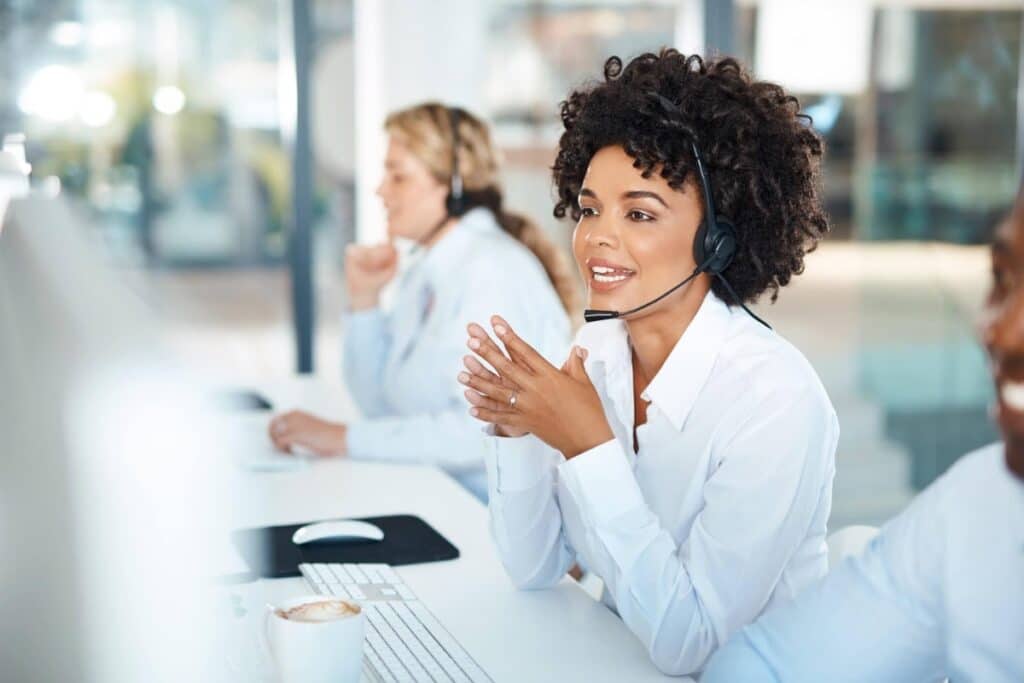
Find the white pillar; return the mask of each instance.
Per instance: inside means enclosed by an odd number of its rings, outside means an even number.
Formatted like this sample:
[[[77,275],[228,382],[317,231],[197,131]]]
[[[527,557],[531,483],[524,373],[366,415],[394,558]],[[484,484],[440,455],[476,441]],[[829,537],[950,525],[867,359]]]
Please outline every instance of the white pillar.
[[[356,239],[362,243],[379,242],[384,236],[384,214],[374,191],[380,179],[386,143],[382,125],[388,112],[426,100],[439,100],[448,104],[456,104],[482,114],[483,87],[486,76],[487,21],[488,15],[486,4],[468,0],[434,0],[430,2],[416,2],[409,0],[356,0],[354,8],[356,165]]]
[[[704,10],[705,0],[679,0],[676,15],[674,42],[674,47],[685,55],[698,54],[703,56],[705,52]]]

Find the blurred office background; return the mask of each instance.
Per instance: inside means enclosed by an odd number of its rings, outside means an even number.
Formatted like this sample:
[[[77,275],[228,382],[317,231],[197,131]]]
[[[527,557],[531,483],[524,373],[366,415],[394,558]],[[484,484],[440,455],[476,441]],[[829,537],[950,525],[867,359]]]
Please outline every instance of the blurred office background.
[[[829,391],[842,423],[833,526],[886,519],[962,453],[997,438],[986,414],[992,391],[973,326],[989,280],[985,244],[1018,189],[1024,143],[1023,9],[1021,0],[443,0],[0,0],[0,135],[23,133],[34,185],[70,200],[114,264],[128,272],[168,321],[173,345],[191,360],[240,379],[267,380],[301,370],[340,383],[342,249],[350,240],[377,241],[383,234],[382,214],[374,196],[385,143],[380,126],[386,111],[428,98],[461,104],[489,117],[504,154],[508,204],[539,219],[555,240],[567,246],[572,226],[551,218],[550,165],[559,130],[557,104],[574,85],[598,77],[607,55],[627,57],[671,44],[685,51],[715,50],[739,55],[760,76],[795,90],[828,145],[824,192],[835,231],[776,305],[757,310],[809,356]]]

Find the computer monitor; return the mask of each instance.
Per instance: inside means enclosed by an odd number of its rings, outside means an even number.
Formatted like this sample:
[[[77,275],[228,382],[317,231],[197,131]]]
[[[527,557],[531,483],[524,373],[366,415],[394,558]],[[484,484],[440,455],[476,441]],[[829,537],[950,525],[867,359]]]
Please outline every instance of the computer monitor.
[[[204,587],[205,559],[225,537],[215,523],[224,517],[218,503],[223,493],[212,456],[216,428],[203,401],[203,389],[163,352],[157,325],[146,306],[112,271],[71,209],[61,201],[32,197],[11,201],[0,230],[0,543],[4,557],[0,564],[0,678],[15,681],[146,681],[221,680],[220,671],[210,671],[216,661],[213,610]]]

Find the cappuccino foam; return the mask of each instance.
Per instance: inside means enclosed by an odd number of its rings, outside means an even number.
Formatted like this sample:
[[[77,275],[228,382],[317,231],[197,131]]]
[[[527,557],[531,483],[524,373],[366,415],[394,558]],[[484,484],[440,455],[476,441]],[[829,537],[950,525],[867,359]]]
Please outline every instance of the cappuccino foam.
[[[308,622],[326,622],[358,615],[361,610],[360,606],[341,600],[326,600],[302,604],[286,609],[277,609],[276,614],[280,617],[291,621]]]

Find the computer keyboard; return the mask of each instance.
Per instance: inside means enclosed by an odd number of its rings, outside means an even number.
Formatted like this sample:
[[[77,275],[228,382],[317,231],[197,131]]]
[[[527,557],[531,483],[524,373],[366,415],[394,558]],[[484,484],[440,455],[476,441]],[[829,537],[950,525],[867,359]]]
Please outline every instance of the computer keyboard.
[[[492,680],[422,603],[388,564],[311,563],[298,565],[309,586],[318,594],[337,596],[359,601],[367,615],[367,627],[364,651],[364,669],[372,680],[389,683],[454,681],[464,683],[488,682]]]

